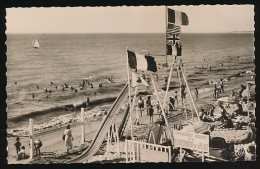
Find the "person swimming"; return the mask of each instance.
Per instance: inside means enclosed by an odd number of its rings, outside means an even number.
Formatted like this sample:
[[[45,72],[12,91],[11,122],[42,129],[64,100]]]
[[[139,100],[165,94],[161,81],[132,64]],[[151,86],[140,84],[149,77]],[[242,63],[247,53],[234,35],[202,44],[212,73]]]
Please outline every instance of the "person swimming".
[[[15,82],[15,85],[17,85],[17,82]]]
[[[39,89],[39,86],[37,84],[37,89]]]
[[[34,98],[34,94],[33,93],[32,98]]]
[[[53,84],[53,82],[49,82],[52,84]]]
[[[75,89],[75,92],[77,92],[77,89]]]

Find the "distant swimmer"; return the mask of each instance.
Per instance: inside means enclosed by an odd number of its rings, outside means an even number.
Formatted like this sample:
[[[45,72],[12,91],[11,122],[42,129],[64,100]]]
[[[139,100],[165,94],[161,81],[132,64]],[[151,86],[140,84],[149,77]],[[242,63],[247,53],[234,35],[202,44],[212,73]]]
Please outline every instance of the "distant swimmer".
[[[96,95],[96,92],[92,93],[95,95]]]
[[[90,88],[93,88],[93,86],[94,85],[90,84]]]
[[[57,85],[56,88],[57,90]]]
[[[53,84],[53,82],[49,82],[52,84]]]
[[[77,92],[77,89],[75,89],[75,92]]]
[[[32,98],[34,98],[34,94],[33,93]]]
[[[64,86],[62,89],[63,93],[64,91]]]
[[[51,93],[52,91],[50,88],[49,92]]]
[[[17,85],[17,82],[15,82],[15,85]]]
[[[98,85],[100,86],[98,87],[102,87],[102,83]]]
[[[48,91],[46,87],[45,91],[47,94]]]

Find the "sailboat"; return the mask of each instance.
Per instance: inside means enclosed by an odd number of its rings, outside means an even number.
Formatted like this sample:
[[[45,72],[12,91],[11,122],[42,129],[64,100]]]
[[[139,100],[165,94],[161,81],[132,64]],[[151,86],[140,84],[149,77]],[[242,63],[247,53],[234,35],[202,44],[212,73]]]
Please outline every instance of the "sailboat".
[[[32,48],[37,48],[37,50],[40,46],[39,43],[36,38],[34,38],[32,44]]]

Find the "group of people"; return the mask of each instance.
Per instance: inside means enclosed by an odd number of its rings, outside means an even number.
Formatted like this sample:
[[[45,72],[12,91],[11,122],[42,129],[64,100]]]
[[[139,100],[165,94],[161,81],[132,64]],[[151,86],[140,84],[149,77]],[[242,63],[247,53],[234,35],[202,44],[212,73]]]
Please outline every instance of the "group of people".
[[[25,146],[22,146],[20,140],[19,136],[18,138],[17,136],[16,141],[14,145],[16,147],[16,151],[17,155],[16,154],[16,159],[19,160],[25,159],[26,155],[25,154]],[[36,152],[36,156],[39,155],[40,155],[40,149],[42,146],[42,141],[40,140],[34,140],[33,145],[34,143],[34,151]],[[30,147],[30,144],[29,145]]]
[[[83,87],[88,86],[90,88],[94,88],[93,84],[91,83],[87,80],[83,79],[83,83],[82,84],[80,83],[78,87],[74,87],[70,86],[71,91],[78,92],[78,88],[80,90],[83,90]],[[55,91],[55,90],[50,89],[46,88],[44,88],[44,92],[46,93],[51,93]],[[65,83],[64,86],[63,84],[61,90],[64,92],[66,88],[69,88],[69,85]],[[98,85],[99,89],[101,87],[103,87],[103,85],[104,84],[100,83]],[[107,79],[111,82],[113,82],[113,79],[111,78]],[[37,90],[41,89],[40,88],[39,85],[36,86]],[[32,94],[32,98],[35,98],[35,96],[36,95]],[[58,88],[57,84],[55,87],[56,91]],[[51,82],[50,81],[51,85],[55,85],[53,84],[55,83]],[[48,94],[46,96],[46,98],[49,98]],[[96,95],[96,92],[93,92],[94,95]]]

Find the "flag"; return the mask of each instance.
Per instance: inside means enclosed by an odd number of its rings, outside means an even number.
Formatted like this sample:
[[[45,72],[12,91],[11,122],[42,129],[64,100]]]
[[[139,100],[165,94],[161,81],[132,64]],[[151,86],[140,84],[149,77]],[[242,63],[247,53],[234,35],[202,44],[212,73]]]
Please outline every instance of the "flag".
[[[168,25],[167,33],[176,34],[180,34],[181,33],[181,29],[180,26],[179,26],[172,24],[172,25],[174,26],[168,26],[171,25],[171,24],[168,24]]]
[[[128,60],[130,68],[134,69],[143,70],[147,70],[155,72],[157,71],[157,68],[156,63],[153,57],[152,56],[148,56],[141,54],[137,53],[127,50],[128,56]]]
[[[167,55],[170,55],[177,56],[177,49],[175,45],[176,44],[172,45],[167,45]]]
[[[173,46],[174,45],[176,40],[180,40],[178,35],[176,34],[177,35],[173,34],[167,33],[167,45],[172,45]]]
[[[178,25],[187,25],[189,24],[188,17],[186,14],[186,13],[179,11],[173,10],[168,8],[168,22],[177,24]]]
[[[131,84],[132,87],[140,86],[145,85],[143,86],[148,86],[148,83],[141,77],[139,76],[141,75],[132,71],[132,75]]]

